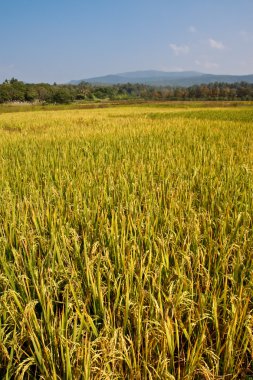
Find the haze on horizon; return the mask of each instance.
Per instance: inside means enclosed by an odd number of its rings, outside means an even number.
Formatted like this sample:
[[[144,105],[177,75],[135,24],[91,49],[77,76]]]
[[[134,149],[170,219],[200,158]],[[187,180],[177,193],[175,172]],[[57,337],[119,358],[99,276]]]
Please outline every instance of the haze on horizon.
[[[7,78],[15,77],[26,82],[54,82],[61,83],[80,78],[86,78],[129,71],[144,70],[180,71],[189,70],[217,74],[253,74],[253,0],[247,0],[192,0],[180,0],[176,3],[163,0],[144,0],[121,2],[114,0],[95,0],[91,2],[79,0],[46,0],[39,2],[32,0],[3,0],[0,4],[1,21],[0,26],[1,39],[0,60],[0,83]]]

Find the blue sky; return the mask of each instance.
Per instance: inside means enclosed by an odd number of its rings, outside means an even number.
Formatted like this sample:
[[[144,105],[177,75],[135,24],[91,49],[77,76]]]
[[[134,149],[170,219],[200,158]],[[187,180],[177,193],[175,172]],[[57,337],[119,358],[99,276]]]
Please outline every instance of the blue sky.
[[[253,0],[82,0],[0,0],[0,83],[6,78],[14,77],[29,82],[38,82],[42,81],[62,83],[70,80],[121,72],[150,69],[169,71],[192,70],[210,73],[244,74],[253,73]]]

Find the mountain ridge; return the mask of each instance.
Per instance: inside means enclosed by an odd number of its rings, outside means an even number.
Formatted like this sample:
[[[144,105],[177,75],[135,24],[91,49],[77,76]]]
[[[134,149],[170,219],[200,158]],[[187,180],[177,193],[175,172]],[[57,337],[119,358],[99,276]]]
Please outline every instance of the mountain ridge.
[[[193,85],[208,84],[216,82],[232,83],[241,82],[253,83],[253,74],[241,75],[212,74],[210,74],[193,71],[170,72],[154,70],[145,70],[141,71],[135,71],[116,74],[112,74],[84,79],[76,80],[72,80],[68,83],[77,85],[82,82],[85,82],[96,85],[111,85],[131,83],[132,84],[143,84],[157,86],[177,86],[188,87]]]

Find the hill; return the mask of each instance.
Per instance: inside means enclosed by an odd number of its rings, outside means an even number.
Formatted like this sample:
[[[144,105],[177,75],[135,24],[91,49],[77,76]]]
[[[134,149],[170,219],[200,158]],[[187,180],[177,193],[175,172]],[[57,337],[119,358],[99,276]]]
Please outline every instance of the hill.
[[[253,74],[249,75],[225,75],[207,74],[193,71],[173,72],[167,72],[152,70],[146,71],[139,71],[122,73],[90,78],[77,80],[72,80],[69,84],[78,84],[82,82],[85,82],[93,84],[105,84],[109,85],[130,83],[135,84],[137,83],[158,86],[180,86],[185,87],[202,84],[207,84],[217,82],[231,83],[242,82],[253,83]]]

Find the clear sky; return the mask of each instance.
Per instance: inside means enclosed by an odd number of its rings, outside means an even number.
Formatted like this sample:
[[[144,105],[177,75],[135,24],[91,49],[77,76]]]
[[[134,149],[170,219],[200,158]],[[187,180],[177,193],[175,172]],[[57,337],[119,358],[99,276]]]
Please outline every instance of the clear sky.
[[[127,71],[154,69],[168,71],[193,70],[210,73],[245,74],[253,73],[253,0],[0,0],[0,82],[7,78],[15,77],[28,82],[66,82],[73,79],[80,79],[108,74],[114,74]]]

